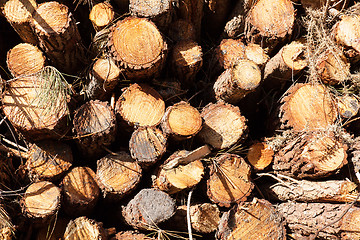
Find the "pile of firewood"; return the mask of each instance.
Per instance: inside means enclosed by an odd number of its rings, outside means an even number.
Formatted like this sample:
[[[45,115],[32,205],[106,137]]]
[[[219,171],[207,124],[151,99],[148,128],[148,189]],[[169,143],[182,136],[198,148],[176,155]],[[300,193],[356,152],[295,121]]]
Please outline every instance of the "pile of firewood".
[[[33,0],[0,0],[0,69],[1,94],[0,131],[0,239],[95,239],[265,239],[360,239],[360,208],[356,205],[360,200],[360,129],[359,125],[360,57],[360,4],[350,0],[180,0],[119,0],[100,2],[90,0],[37,2]]]

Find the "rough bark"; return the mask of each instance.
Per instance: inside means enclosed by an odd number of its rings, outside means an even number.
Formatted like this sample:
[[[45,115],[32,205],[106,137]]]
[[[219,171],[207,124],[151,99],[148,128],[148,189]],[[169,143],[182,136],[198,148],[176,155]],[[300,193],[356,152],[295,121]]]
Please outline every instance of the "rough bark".
[[[223,240],[240,239],[279,240],[286,240],[286,233],[282,217],[267,200],[254,198],[252,202],[243,202],[222,215],[218,229],[216,233],[216,239]]]
[[[114,17],[114,11],[112,5],[108,2],[102,2],[93,6],[90,12],[89,18],[91,21],[95,30],[99,31],[107,26],[113,21]]]
[[[245,161],[244,159],[239,156],[234,154],[230,154],[226,153],[215,159],[213,164],[210,168],[210,176],[207,182],[207,194],[209,198],[212,202],[216,203],[220,206],[230,207],[231,204],[238,203],[246,200],[251,193],[254,186],[251,180],[250,175],[251,174],[250,167]]]
[[[98,200],[100,194],[100,190],[98,186],[95,173],[90,168],[86,167],[76,167],[66,174],[61,183],[61,185],[63,192],[63,197],[64,209],[67,214],[71,216],[79,216],[83,215],[90,214],[94,208]]]
[[[97,163],[97,170],[96,174],[98,181],[100,187],[103,193],[104,197],[110,200],[119,200],[128,194],[135,189],[139,182],[142,175],[142,170],[138,163],[132,159],[128,153],[123,152],[119,152],[114,155],[110,154],[101,159]]]
[[[265,169],[266,168],[272,163],[274,156],[274,151],[264,142],[258,142],[252,145],[251,145],[247,154],[247,160],[256,171],[260,171]]]
[[[88,239],[99,240],[107,239],[106,236],[104,228],[102,227],[102,223],[96,222],[96,221],[83,216],[70,221],[67,226],[63,237],[64,239],[65,240]]]
[[[125,76],[129,79],[144,79],[149,78],[157,74],[159,74],[164,63],[167,51],[167,45],[158,29],[151,21],[144,18],[129,17],[118,21],[110,30],[108,45],[111,55],[120,69],[124,69]]]
[[[203,126],[202,130],[198,134],[201,139],[206,143],[217,149],[224,149],[229,147],[238,142],[245,137],[245,133],[247,129],[246,123],[246,119],[242,116],[238,107],[228,104],[221,102],[214,103],[216,104],[211,103],[204,107],[201,113],[201,115],[204,120]]]
[[[231,38],[235,38],[239,36],[244,33],[245,27],[245,19],[248,12],[251,7],[252,0],[238,0],[229,18],[229,20],[226,24],[224,29],[224,33],[227,37]]]
[[[46,59],[41,50],[35,46],[27,43],[21,43],[10,49],[7,53],[7,66],[9,70],[14,77],[18,77],[22,75],[30,75],[38,72],[44,67],[46,63]]]

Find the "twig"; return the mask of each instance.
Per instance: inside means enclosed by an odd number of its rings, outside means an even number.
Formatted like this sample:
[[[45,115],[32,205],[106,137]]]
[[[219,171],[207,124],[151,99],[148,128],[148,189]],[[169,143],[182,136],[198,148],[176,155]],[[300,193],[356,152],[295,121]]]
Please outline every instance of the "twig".
[[[194,188],[192,188],[189,193],[187,203],[187,223],[189,238],[189,240],[193,240],[192,233],[191,221],[190,212],[190,204],[191,198]]]

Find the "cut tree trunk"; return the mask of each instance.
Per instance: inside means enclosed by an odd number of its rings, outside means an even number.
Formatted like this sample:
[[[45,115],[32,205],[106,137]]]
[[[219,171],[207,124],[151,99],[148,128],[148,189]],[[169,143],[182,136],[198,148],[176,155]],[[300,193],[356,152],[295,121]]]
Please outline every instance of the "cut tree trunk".
[[[37,8],[37,4],[35,0],[28,0],[24,1],[20,0],[7,0],[4,6],[3,13],[5,17],[10,24],[18,34],[25,43],[29,43],[34,45],[38,45],[38,39],[31,26],[31,20],[35,13]]]
[[[53,138],[60,138],[68,132],[69,128],[69,111],[67,105],[67,96],[60,93],[53,97],[57,98],[55,103],[51,102],[49,103],[47,99],[42,99],[39,95],[45,86],[48,79],[41,79],[37,74],[30,77],[24,77],[15,79],[9,83],[6,89],[2,100],[3,106],[3,111],[13,126],[27,137],[35,141],[38,140]],[[54,89],[48,89],[47,91],[50,91]]]
[[[274,160],[273,169],[277,172],[299,179],[306,178],[319,178],[328,176],[333,174],[347,163],[347,146],[341,138],[336,133],[329,131],[311,131],[298,134],[289,139],[289,141],[285,142],[279,152],[276,153]]]
[[[359,193],[358,193],[356,184],[352,182],[343,180],[330,180],[321,182],[319,181],[314,181],[300,180],[298,181],[287,181],[281,182],[262,188],[264,192],[270,194],[274,199],[282,201],[314,202],[325,202],[329,203],[334,202],[350,202],[354,201]]]
[[[252,202],[243,202],[222,215],[218,229],[216,233],[216,239],[223,240],[239,239],[276,240],[283,240],[287,239],[284,223],[282,217],[267,200],[254,198]]]
[[[297,131],[307,130],[309,131],[319,129],[324,129],[328,126],[335,123],[338,113],[335,103],[328,90],[323,85],[317,84],[301,84],[299,83],[294,85],[287,91],[287,95],[281,100],[282,104],[280,111],[281,113],[280,118],[282,123],[282,127],[290,127]]]
[[[27,43],[20,43],[8,51],[7,56],[7,66],[9,70],[14,77],[18,77],[24,75],[30,75],[38,72],[44,67],[46,63],[46,59],[41,50],[35,46]]]
[[[249,60],[253,61],[254,62],[261,68],[268,62],[269,58],[268,54],[265,51],[259,44],[250,43],[246,45],[245,50],[245,57]]]
[[[227,69],[232,67],[239,61],[245,58],[245,50],[246,46],[245,45],[241,40],[242,39],[224,39],[219,43],[221,44],[217,47],[216,52],[217,60],[222,68]]]
[[[360,53],[360,27],[359,29],[360,23],[360,17],[359,15],[351,14],[353,15],[348,15],[342,16],[340,21],[336,23],[334,27],[333,28],[333,34],[335,37],[336,42],[348,48],[354,49],[357,53],[358,56]]]
[[[72,240],[85,239],[100,240],[107,239],[106,233],[102,225],[102,223],[97,222],[94,220],[87,218],[83,216],[70,221],[67,226],[63,237],[64,240]]]
[[[28,158],[26,164],[28,171],[30,179],[35,180],[56,180],[60,177],[72,166],[73,160],[72,150],[68,145],[63,143],[59,141],[51,141],[47,140],[45,141],[37,142],[36,144],[32,144],[27,154]]]
[[[256,89],[260,85],[262,78],[262,74],[258,66],[253,61],[247,60],[239,60],[231,67],[225,70],[218,78],[214,84],[213,88],[216,100],[223,100],[229,103],[236,104],[248,94]]]
[[[166,151],[167,140],[165,135],[162,132],[162,131],[155,127],[140,127],[133,132],[129,142],[129,147],[130,153],[133,159],[134,159],[144,167],[147,167],[156,163],[162,156]]]
[[[85,88],[85,91],[88,98],[93,99],[105,100],[109,99],[111,95],[119,81],[121,74],[120,70],[111,58],[100,58],[95,61],[91,68],[88,78],[88,82]]]
[[[61,195],[61,190],[52,183],[47,181],[41,181],[32,184],[28,187],[21,201],[22,210],[25,215],[26,216],[31,219],[37,223],[44,223],[46,222],[57,213],[60,207]]]
[[[165,104],[158,92],[152,88],[145,84],[133,84],[124,89],[122,94],[116,103],[116,111],[121,117],[124,120],[131,126],[155,126],[159,124],[164,114],[165,110]]]
[[[129,0],[129,8],[130,14],[136,16],[140,18],[147,18],[156,24],[159,28],[159,29],[164,30],[168,27],[172,19],[172,14],[173,10],[172,5],[172,1],[170,0],[153,0],[149,1],[137,0]]]
[[[256,171],[261,171],[268,167],[272,162],[274,157],[274,151],[264,142],[258,142],[252,145],[251,145],[247,154],[247,160]]]
[[[98,181],[100,187],[105,197],[110,200],[119,200],[128,194],[135,189],[139,182],[142,175],[142,170],[138,163],[132,159],[128,153],[123,152],[119,152],[114,155],[110,154],[97,161],[97,170],[96,174]]]
[[[36,12],[33,17],[32,24],[38,37],[41,49],[44,51],[51,61],[52,64],[60,70],[73,75],[82,65],[86,60],[84,53],[85,53],[85,49],[82,44],[80,35],[75,21],[67,6],[54,1],[46,2],[39,5]]]
[[[159,74],[164,63],[167,51],[167,45],[158,29],[151,21],[144,18],[128,17],[117,22],[110,30],[108,46],[112,56],[119,68],[125,70],[125,74],[128,79],[144,79],[149,78],[157,74]]]
[[[195,42],[191,40],[179,41],[172,49],[171,61],[174,74],[184,85],[192,85],[196,75],[202,67],[203,61],[203,55],[201,46]]]
[[[201,139],[206,143],[217,149],[223,149],[231,147],[234,144],[238,142],[245,137],[245,133],[247,129],[245,117],[242,116],[238,107],[226,103],[220,102],[214,103],[216,104],[211,103],[204,107],[201,113],[201,115],[204,120],[203,126],[202,130],[198,134]]]
[[[286,202],[279,205],[277,209],[285,218],[285,220],[290,231],[288,232],[296,239],[314,239],[316,235],[320,239],[342,240],[359,239],[360,237],[359,219],[360,215],[360,209],[356,207],[349,208],[350,206],[346,204],[315,203],[306,203]]]
[[[209,154],[209,149],[205,147],[190,152],[185,150],[178,151],[174,153],[159,167],[156,178],[154,182],[155,187],[170,194],[174,194],[175,193],[194,186],[198,184],[201,180],[204,174],[204,167],[202,163],[199,159]]]
[[[73,123],[74,127],[74,131],[77,137],[77,141],[79,148],[83,155],[91,159],[95,159],[101,156],[105,152],[104,148],[110,145],[115,140],[116,134],[116,118],[115,114],[108,104],[107,102],[103,102],[96,100],[95,101],[91,100],[80,107],[76,111],[74,115]]]
[[[170,39],[177,43],[178,42],[189,40],[195,41],[196,37],[196,33],[194,27],[192,23],[183,19],[179,19],[179,20],[172,22],[170,26],[169,25],[168,35]]]
[[[111,240],[156,240],[153,238],[151,238],[147,236],[144,234],[134,231],[121,231],[116,234],[115,237],[111,238]]]
[[[210,168],[210,176],[207,182],[207,194],[209,198],[212,202],[216,203],[220,206],[230,207],[231,204],[238,203],[246,200],[251,193],[254,187],[254,185],[251,180],[250,175],[251,174],[250,167],[245,161],[244,159],[239,156],[234,154],[230,154],[226,153],[215,159],[213,163]]]
[[[202,119],[198,110],[190,105],[189,103],[182,101],[167,108],[164,115],[161,123],[161,127],[164,133],[173,137],[178,140],[188,139],[194,136],[201,130],[202,124]]]
[[[97,183],[96,176],[93,170],[88,167],[76,167],[66,174],[61,183],[61,185],[63,192],[63,206],[66,213],[71,216],[78,216],[90,214],[94,208],[99,198],[100,190]]]
[[[91,21],[95,30],[99,31],[107,26],[112,22],[114,18],[114,13],[115,15],[113,8],[109,2],[102,2],[93,6],[90,12],[89,18]]]
[[[159,190],[153,189],[143,189],[123,208],[122,213],[126,223],[136,229],[143,229],[148,230],[155,229],[158,224],[167,220],[175,214],[176,208],[175,201],[167,194]]]
[[[360,106],[360,104],[356,96],[352,94],[345,94],[336,98],[337,102],[338,111],[342,118],[347,118],[347,119],[355,116],[358,114]]]

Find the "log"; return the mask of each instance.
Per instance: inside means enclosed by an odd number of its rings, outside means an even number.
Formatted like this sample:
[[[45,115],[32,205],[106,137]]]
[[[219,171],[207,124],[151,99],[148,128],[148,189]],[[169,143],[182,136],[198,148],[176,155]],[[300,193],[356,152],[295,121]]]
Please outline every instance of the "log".
[[[140,229],[149,230],[154,229],[158,224],[167,220],[175,214],[176,208],[175,201],[167,194],[159,190],[153,189],[143,189],[122,209],[122,214],[127,224],[131,226],[136,229]]]
[[[141,18],[147,18],[156,24],[159,29],[164,30],[168,27],[172,19],[173,10],[172,5],[172,0],[154,0],[150,1],[134,0],[129,0],[129,11],[131,15]]]
[[[228,148],[238,142],[245,137],[245,133],[247,129],[245,117],[242,116],[238,107],[226,103],[220,102],[214,103],[216,104],[211,103],[204,107],[201,113],[201,117],[202,117],[204,121],[202,129],[198,134],[201,139],[205,143],[210,145],[216,149],[223,149]]]
[[[179,42],[189,40],[195,41],[196,37],[196,34],[195,29],[192,23],[183,19],[179,19],[171,23],[171,25],[169,27],[168,34],[169,38],[175,42]]]
[[[51,181],[59,179],[72,165],[73,161],[73,157],[71,148],[66,144],[59,141],[52,141],[47,140],[38,142],[36,144],[32,144],[27,154],[28,158],[26,164],[28,170],[29,178],[33,180],[47,180]]]
[[[44,223],[46,222],[57,213],[60,207],[61,194],[61,190],[56,186],[52,183],[47,181],[41,181],[32,184],[28,187],[20,203],[22,207],[22,211],[25,216],[34,221],[38,223]]]
[[[145,84],[133,84],[124,89],[122,94],[118,100],[117,100],[115,109],[118,115],[124,120],[131,126],[155,126],[159,124],[164,114],[165,110],[165,104],[158,92],[152,88]]]
[[[156,163],[162,156],[166,151],[167,139],[165,135],[162,131],[157,128],[153,127],[140,127],[134,131],[131,136],[129,143],[129,148],[131,156],[135,160],[144,167],[147,167]]]
[[[218,229],[216,233],[216,239],[222,240],[239,239],[256,239],[263,240],[270,239],[283,240],[287,239],[284,223],[282,219],[282,215],[278,213],[268,200],[255,198],[250,202],[244,202],[234,207],[230,210],[222,215]]]
[[[245,161],[244,159],[237,155],[226,153],[216,158],[213,163],[210,167],[210,176],[207,182],[207,194],[209,198],[212,202],[217,203],[219,206],[230,207],[232,204],[241,202],[246,201],[247,197],[251,194],[254,185],[251,181],[250,174],[251,174],[250,167]]]
[[[82,154],[88,158],[95,159],[101,156],[105,152],[104,147],[108,146],[115,141],[116,133],[116,118],[115,114],[107,102],[102,102],[98,100],[91,100],[83,105],[75,111],[73,122],[74,128],[74,133],[76,134],[78,147]]]
[[[75,20],[72,15],[67,6],[54,1],[49,2],[45,2],[39,5],[36,12],[33,17],[32,22],[33,27],[39,40],[39,44],[41,48],[46,54],[50,60],[52,65],[58,68],[59,70],[72,75],[79,69],[86,60],[85,55],[84,57],[85,50],[82,44],[80,35]]]
[[[91,12],[90,10],[89,18],[91,21],[95,30],[99,31],[107,26],[112,22],[114,18],[114,13],[115,15],[113,8],[109,2],[100,2],[102,3],[98,3],[92,7]]]
[[[177,16],[179,19],[183,19],[187,21],[191,22],[195,29],[196,36],[196,40],[200,39],[202,22],[203,12],[204,1],[200,0],[184,0],[178,2],[177,11]]]
[[[198,110],[190,105],[188,102],[181,101],[167,108],[161,122],[161,127],[163,131],[166,135],[169,135],[178,140],[188,139],[194,136],[201,130],[202,124],[202,119]]]
[[[67,226],[63,237],[64,240],[90,239],[98,240],[107,239],[105,231],[103,227],[102,228],[102,223],[96,222],[95,220],[82,216],[70,221]]]
[[[35,46],[27,43],[21,43],[10,49],[7,53],[7,66],[9,70],[14,77],[18,77],[24,75],[30,75],[39,72],[45,65],[46,59],[42,51]]]
[[[348,148],[340,134],[330,131],[320,131],[315,131],[300,133],[291,138],[286,142],[283,145],[280,151],[275,154],[273,166],[274,171],[290,176],[297,179],[310,178],[314,179],[321,178],[334,174],[338,170],[347,164],[347,150]]]
[[[250,146],[250,147],[247,154],[247,159],[249,163],[250,163],[254,170],[259,171],[261,171],[265,169],[272,163],[274,156],[274,151],[264,142],[257,142]]]
[[[110,200],[119,200],[134,190],[139,183],[142,175],[142,170],[138,163],[132,159],[128,153],[123,152],[119,152],[114,155],[110,154],[104,157],[97,161],[97,169],[96,174],[98,181],[100,187],[104,196],[105,197]]]
[[[171,62],[174,74],[184,85],[191,85],[194,80],[196,75],[202,67],[203,61],[202,55],[203,55],[201,46],[195,42],[191,40],[184,40],[186,41],[181,41],[176,44],[172,49]]]
[[[250,43],[246,45],[245,50],[245,58],[254,62],[261,68],[268,62],[269,58],[268,54],[265,51],[259,44]]]
[[[111,238],[111,240],[154,240],[154,238],[151,238],[147,236],[144,234],[134,231],[121,231],[116,234],[115,237]]]
[[[245,30],[245,20],[249,10],[251,7],[252,0],[238,0],[236,4],[231,13],[228,21],[225,26],[224,31],[224,35],[227,37],[232,38],[236,38],[243,34]]]
[[[338,111],[341,117],[344,118],[350,118],[355,116],[358,114],[360,106],[360,104],[358,100],[354,95],[350,94],[346,94],[336,98],[337,102]]]
[[[239,39],[223,39],[220,43],[218,47],[216,48],[216,52],[217,60],[222,68],[227,69],[232,67],[239,61],[245,58],[245,51],[246,47],[244,43]]]
[[[91,68],[90,72],[88,76],[88,81],[85,88],[85,93],[89,99],[94,99],[105,100],[109,99],[111,95],[118,83],[120,78],[121,72],[114,62],[111,58],[98,58],[94,63]]]
[[[307,202],[324,202],[328,203],[345,202],[351,202],[356,199],[358,194],[357,185],[352,182],[344,180],[313,181],[300,180],[298,181],[285,181],[282,183],[280,182],[276,184],[265,186],[263,189],[264,192],[269,194],[273,198],[284,202],[288,201]]]
[[[8,0],[5,4],[3,9],[3,13],[5,17],[10,24],[18,34],[25,43],[29,43],[33,45],[38,45],[38,39],[31,26],[31,20],[35,13],[37,9],[37,4],[35,0],[29,0],[25,1],[17,0]]]
[[[303,40],[299,39],[301,40],[296,40],[282,47],[278,53],[268,61],[265,67],[264,74],[264,79],[270,78],[275,79],[272,81],[289,81],[294,79],[296,75],[308,65],[306,58],[307,54],[309,54]]]
[[[194,230],[201,233],[209,233],[214,232],[217,228],[219,224],[220,220],[220,211],[216,204],[204,203],[202,204],[197,204],[190,207],[190,211],[191,225]]]
[[[170,194],[174,194],[175,193],[192,187],[198,184],[201,180],[204,174],[204,167],[201,161],[200,162],[201,158],[209,153],[207,148],[200,148],[191,152],[185,150],[181,150],[174,153],[159,167],[156,178],[154,182],[155,187]]]
[[[52,80],[48,79],[43,79],[37,75],[32,75],[34,76],[17,78],[10,82],[4,92],[4,96],[2,100],[4,113],[15,128],[21,132],[26,137],[35,141],[38,140],[53,138],[58,139],[65,135],[69,128],[68,120],[69,112],[67,105],[67,94],[58,91],[51,83]],[[42,96],[41,93],[45,94],[48,91],[50,96]],[[48,98],[50,98],[50,103]]]
[[[319,129],[324,129],[328,126],[335,123],[338,113],[335,103],[328,90],[323,85],[317,84],[301,84],[299,83],[294,85],[287,91],[287,95],[281,101],[282,105],[280,108],[280,118],[283,128],[290,127],[296,131],[300,131],[305,130],[309,131]]]
[[[337,22],[333,28],[333,34],[337,43],[344,46],[348,48],[354,49],[359,55],[360,51],[360,40],[359,42],[360,34],[359,24],[360,22],[360,16],[358,15],[352,14],[354,15],[345,15],[341,17],[341,20]]]
[[[277,209],[284,217],[291,235],[296,239],[304,239],[315,238],[315,233],[319,239],[346,239],[348,240],[353,239],[359,239],[360,233],[358,222],[360,211],[358,207],[352,207],[347,211],[350,205],[342,204],[320,203],[306,203],[286,202],[279,205]]]
[[[229,103],[236,104],[248,94],[256,89],[260,84],[262,79],[262,75],[260,70],[258,66],[253,62],[249,60],[239,60],[231,67],[225,70],[218,78],[214,84],[213,88],[216,100],[223,100]]]
[[[99,198],[100,190],[97,183],[96,176],[93,170],[88,167],[76,167],[66,174],[61,183],[63,194],[63,206],[66,213],[70,216],[78,216],[90,214],[94,208]]]
[[[129,17],[118,21],[110,30],[108,45],[111,54],[117,65],[120,69],[124,69],[125,76],[129,79],[143,79],[150,78],[157,74],[159,74],[164,63],[167,52],[167,45],[158,29],[151,21],[144,18]]]

